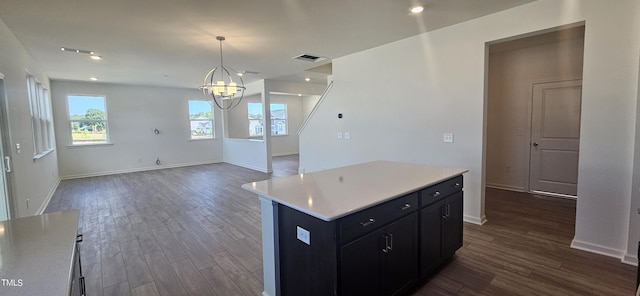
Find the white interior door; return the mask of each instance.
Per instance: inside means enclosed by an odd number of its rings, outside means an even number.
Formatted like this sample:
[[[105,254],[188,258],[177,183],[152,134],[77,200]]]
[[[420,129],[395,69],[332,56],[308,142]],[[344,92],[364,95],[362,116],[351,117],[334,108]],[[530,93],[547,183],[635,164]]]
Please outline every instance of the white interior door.
[[[4,77],[0,72],[0,161],[1,165],[0,168],[2,172],[0,174],[0,221],[6,220],[10,218],[8,179],[8,175],[11,171],[11,160],[9,154],[5,154],[6,146],[7,141],[5,137],[9,134],[6,129],[7,125],[6,99],[4,85]]]
[[[556,82],[533,84],[530,171],[530,191],[573,196],[577,196],[577,187],[580,125],[581,101],[581,80],[573,80]]]

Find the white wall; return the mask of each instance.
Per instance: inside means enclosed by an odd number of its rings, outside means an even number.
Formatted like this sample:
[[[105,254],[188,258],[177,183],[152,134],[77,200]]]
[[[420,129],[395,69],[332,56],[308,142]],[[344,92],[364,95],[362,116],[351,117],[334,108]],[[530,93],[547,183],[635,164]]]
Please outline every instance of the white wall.
[[[132,86],[86,82],[52,81],[52,95],[54,118],[56,129],[56,139],[58,146],[59,169],[61,178],[70,178],[117,173],[218,162],[222,160],[221,127],[220,113],[218,109],[214,110],[215,140],[190,140],[190,126],[188,118],[188,99],[203,99],[202,93],[196,89],[167,88],[146,86]],[[111,145],[87,146],[70,146],[70,136],[66,100],[68,94],[104,95],[106,99],[109,134]],[[161,161],[161,166],[155,163],[157,156]],[[152,129],[157,128],[160,132],[157,136]]]
[[[583,84],[583,100],[576,230],[573,246],[618,257],[628,252],[632,163],[636,112],[640,42],[638,0],[609,2],[594,0],[541,0],[522,6],[333,60],[334,87],[301,136],[300,158],[301,168],[310,171],[379,159],[403,161],[469,169],[465,177],[465,220],[479,223],[484,217],[484,164],[485,86],[485,44],[492,41],[582,21],[586,22]],[[454,132],[454,144],[442,143],[444,132]],[[351,140],[338,140],[335,134],[340,131],[351,132]],[[336,113],[344,113],[344,119],[337,119]]]
[[[50,198],[58,184],[58,158],[55,151],[37,160],[33,159],[34,153],[26,78],[27,71],[41,82],[49,90],[49,79],[36,61],[32,59],[5,24],[0,19],[0,71],[4,76],[4,83],[7,102],[7,106],[11,151],[4,151],[13,158],[12,186],[14,203],[13,208],[16,217],[21,217],[33,215],[39,213],[46,201]],[[15,144],[21,144],[21,154],[17,153]],[[29,200],[29,206],[27,209],[27,200]]]
[[[315,106],[319,100],[321,96],[317,95],[313,96],[304,96],[302,97],[303,107],[302,106],[303,112],[303,121],[308,117]]]
[[[301,125],[304,119],[302,110],[303,104],[302,97],[290,95],[279,95],[271,94],[270,96],[271,104],[278,103],[284,103],[287,107],[287,135],[271,136],[272,152],[272,156],[277,156],[297,154],[299,153],[299,138],[297,132]]]

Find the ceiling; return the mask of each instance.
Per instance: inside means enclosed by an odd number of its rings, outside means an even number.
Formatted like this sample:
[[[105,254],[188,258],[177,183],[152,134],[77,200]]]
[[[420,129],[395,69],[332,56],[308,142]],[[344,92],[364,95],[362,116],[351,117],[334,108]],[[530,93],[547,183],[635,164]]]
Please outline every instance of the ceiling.
[[[40,64],[51,79],[89,81],[89,77],[96,76],[100,82],[197,88],[208,71],[220,63],[219,44],[215,36],[226,36],[223,46],[224,64],[240,71],[253,71],[260,73],[244,75],[245,83],[261,79],[302,81],[307,77],[325,84],[326,74],[305,71],[312,68],[326,65],[336,58],[422,33],[524,4],[535,0],[325,0],[321,1],[301,0],[236,0],[232,1],[194,0],[60,0],[56,1],[28,0],[1,0],[0,5],[0,18],[16,36],[33,58]],[[61,51],[61,46],[92,51],[104,58],[99,61],[90,60],[88,55]],[[291,59],[301,54],[310,54],[327,57],[325,61],[314,63]],[[409,14],[409,7],[419,2],[426,10],[418,15]]]

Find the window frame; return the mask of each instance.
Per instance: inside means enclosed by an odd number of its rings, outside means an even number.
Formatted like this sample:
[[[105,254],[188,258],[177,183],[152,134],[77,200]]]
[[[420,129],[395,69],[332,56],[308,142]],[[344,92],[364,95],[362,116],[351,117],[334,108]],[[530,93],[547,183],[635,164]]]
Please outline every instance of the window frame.
[[[33,149],[34,153],[33,158],[38,159],[43,157],[55,150],[55,141],[52,112],[51,107],[51,99],[49,90],[34,76],[27,72],[26,76],[27,86],[27,92],[29,104],[29,108],[32,131]]]
[[[88,94],[83,94],[71,93],[66,95],[66,101],[67,125],[69,140],[69,147],[91,147],[105,145],[112,145],[110,137],[110,132],[108,116],[107,99],[106,95]],[[69,98],[71,97],[99,97],[103,99],[104,107],[104,119],[71,119],[70,105]],[[80,144],[74,143],[73,134],[72,122],[104,122],[105,137],[104,142],[90,143]]]
[[[189,136],[190,134],[189,140],[195,141],[204,140],[209,140],[216,139],[215,124],[215,116],[214,112],[215,110],[213,106],[213,101],[204,99],[187,99],[187,118],[189,122]],[[191,119],[191,101],[208,102],[211,108],[211,119]],[[209,137],[203,136],[194,138],[193,132],[195,132],[191,129],[193,121],[198,122],[211,122],[211,136]]]
[[[255,137],[264,136],[264,111],[262,102],[247,102],[247,113],[249,124],[248,128],[250,137]],[[284,119],[274,119],[273,116],[270,116],[271,127],[271,136],[289,136],[288,119],[288,108],[287,103],[270,103],[270,113],[273,109],[273,105],[284,105]],[[255,126],[257,131],[257,127],[261,127],[261,133],[254,133],[252,136],[252,128],[251,121],[259,119],[254,119],[250,118],[249,109],[250,111],[249,104],[259,104],[262,111],[262,119],[259,120],[259,126]],[[278,121],[284,125],[285,133],[281,134],[274,133],[277,129],[276,121]]]

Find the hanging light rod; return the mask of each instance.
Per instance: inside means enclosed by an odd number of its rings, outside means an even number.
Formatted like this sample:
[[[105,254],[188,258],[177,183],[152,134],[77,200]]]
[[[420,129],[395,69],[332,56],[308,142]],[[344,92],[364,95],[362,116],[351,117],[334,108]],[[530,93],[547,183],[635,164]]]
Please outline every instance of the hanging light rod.
[[[90,58],[94,60],[101,60],[102,58],[101,56],[97,55],[96,55],[94,51],[85,50],[81,49],[77,49],[65,47],[61,47],[61,50],[67,52],[73,52],[77,53],[86,54],[90,55]]]
[[[245,89],[244,83],[242,77],[239,72],[229,67],[223,65],[222,42],[226,38],[222,36],[217,36],[215,39],[219,41],[220,47],[220,65],[212,69],[205,75],[203,83],[200,88],[206,96],[210,96],[218,107],[223,110],[228,110],[234,108],[239,104],[243,97]],[[237,80],[233,81],[236,76]]]

